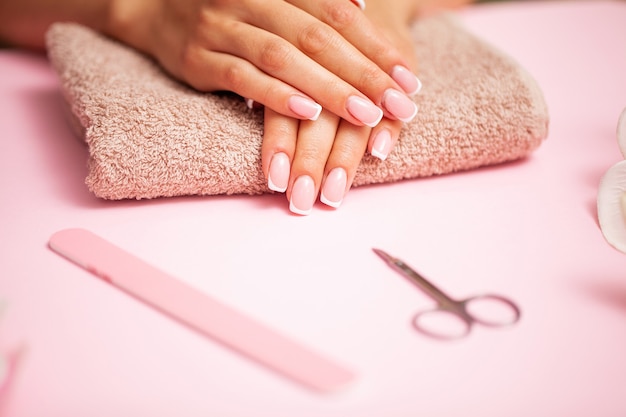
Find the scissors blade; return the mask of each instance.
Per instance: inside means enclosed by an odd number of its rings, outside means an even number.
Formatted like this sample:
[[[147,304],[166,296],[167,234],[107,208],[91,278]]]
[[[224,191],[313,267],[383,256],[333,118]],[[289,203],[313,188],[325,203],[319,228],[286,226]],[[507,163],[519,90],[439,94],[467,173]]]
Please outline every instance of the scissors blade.
[[[380,249],[373,248],[373,251],[389,265],[408,278],[428,295],[436,301],[441,306],[446,306],[449,308],[458,303],[442,291],[399,258],[394,257]]]
[[[418,274],[400,259],[392,256],[381,249],[373,248],[372,250],[390,266],[400,270],[400,272],[410,276],[414,276]]]
[[[395,258],[390,255],[381,249],[373,248],[372,250],[380,257],[386,262],[389,264],[393,264],[395,262],[393,262]]]

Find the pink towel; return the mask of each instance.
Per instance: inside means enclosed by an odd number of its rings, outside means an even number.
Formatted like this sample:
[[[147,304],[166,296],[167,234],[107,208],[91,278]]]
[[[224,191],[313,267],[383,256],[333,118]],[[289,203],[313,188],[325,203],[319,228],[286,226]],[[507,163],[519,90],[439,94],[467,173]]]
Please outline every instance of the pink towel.
[[[261,170],[260,155],[263,127],[262,110],[250,111],[242,99],[233,95],[200,93],[168,77],[154,62],[135,51],[82,26],[70,23],[57,23],[47,33],[48,55],[60,78],[63,91],[89,148],[87,185],[92,192],[104,199],[150,198],[181,195],[254,194],[270,192]],[[514,60],[472,35],[451,17],[442,15],[421,19],[413,27],[414,41],[420,64],[420,77],[425,87],[415,99],[420,109],[417,117],[403,129],[399,142],[385,162],[368,155],[363,158],[354,181],[354,186],[450,173],[523,158],[536,149],[548,133],[548,112],[541,90],[529,74]]]

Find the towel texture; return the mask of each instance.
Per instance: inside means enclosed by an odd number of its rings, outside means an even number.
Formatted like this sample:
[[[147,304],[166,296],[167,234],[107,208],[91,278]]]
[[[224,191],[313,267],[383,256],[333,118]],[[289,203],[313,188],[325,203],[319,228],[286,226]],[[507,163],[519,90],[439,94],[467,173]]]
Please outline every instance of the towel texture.
[[[255,194],[270,192],[261,169],[260,156],[263,128],[262,110],[250,111],[242,99],[234,95],[200,93],[170,78],[151,60],[131,49],[84,27],[71,23],[56,23],[47,33],[48,56],[60,77],[62,89],[89,150],[87,186],[95,195],[106,199],[151,198],[182,195]],[[385,162],[365,154],[354,181],[354,186],[450,173],[523,158],[539,146],[548,132],[548,111],[541,91],[531,76],[515,61],[471,34],[449,15],[428,17],[415,23],[412,31],[420,66],[420,78],[425,86],[415,99],[420,109],[417,117],[405,127],[395,148]]]

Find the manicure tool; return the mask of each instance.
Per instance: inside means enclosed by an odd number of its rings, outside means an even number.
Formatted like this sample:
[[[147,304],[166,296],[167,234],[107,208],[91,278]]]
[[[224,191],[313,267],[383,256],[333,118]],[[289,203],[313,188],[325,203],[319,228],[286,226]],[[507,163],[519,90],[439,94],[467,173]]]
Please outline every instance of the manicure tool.
[[[413,282],[437,303],[434,308],[420,311],[415,314],[412,321],[414,327],[422,333],[435,338],[444,339],[457,339],[467,336],[475,323],[490,327],[502,327],[512,325],[520,319],[521,312],[517,305],[508,298],[495,294],[483,294],[456,301],[443,292],[400,259],[394,257],[379,249],[372,250],[389,265]]]
[[[327,391],[342,387],[355,378],[354,374],[343,366],[294,341],[251,318],[225,305],[204,293],[165,273],[87,230],[79,229],[66,229],[56,233],[50,238],[49,245],[51,249],[104,280],[196,330],[226,345],[293,380],[320,391]]]

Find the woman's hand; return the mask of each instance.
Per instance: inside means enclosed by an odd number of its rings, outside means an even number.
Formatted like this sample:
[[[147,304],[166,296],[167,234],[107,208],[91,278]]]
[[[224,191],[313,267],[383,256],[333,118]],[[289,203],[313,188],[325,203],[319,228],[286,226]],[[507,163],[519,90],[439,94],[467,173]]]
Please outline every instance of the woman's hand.
[[[395,120],[410,120],[415,114],[415,106],[405,93],[416,88],[416,80],[402,54],[381,33],[350,0],[112,0],[110,34],[155,57],[168,72],[199,90],[206,91],[229,90],[262,104],[279,114],[302,120],[315,120],[323,108],[357,126],[376,126],[383,116]]]
[[[292,212],[305,215],[309,214],[319,194],[322,202],[332,207],[338,207],[351,186],[362,156],[366,150],[383,161],[392,149],[400,133],[402,126],[401,121],[384,118],[377,127],[355,126],[324,110],[316,122],[297,120],[277,113],[270,109],[265,108],[265,127],[262,151],[262,167],[270,189],[280,192],[285,192],[290,202],[289,207]],[[375,15],[379,26],[393,44],[397,46],[412,68],[416,68],[416,60],[409,32],[411,17],[406,14],[381,13],[374,4],[370,13]],[[419,84],[412,90],[419,90]]]
[[[274,112],[266,107],[265,112],[265,127],[262,151],[262,167],[268,181],[268,187],[272,190],[286,193],[291,211],[298,214],[306,215],[310,213],[318,195],[323,203],[336,208],[341,204],[354,179],[360,161],[366,150],[380,159],[384,160],[393,147],[401,129],[402,122],[386,119],[374,128],[354,125],[324,110],[317,121],[300,121]]]

